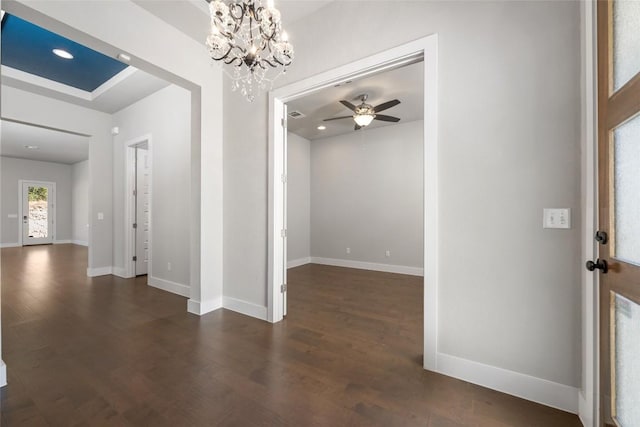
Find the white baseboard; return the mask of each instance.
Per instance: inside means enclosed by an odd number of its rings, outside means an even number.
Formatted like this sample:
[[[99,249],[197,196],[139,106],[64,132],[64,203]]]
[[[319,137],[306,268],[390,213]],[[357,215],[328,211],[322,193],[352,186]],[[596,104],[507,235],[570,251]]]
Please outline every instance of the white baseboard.
[[[217,299],[202,302],[191,299],[187,300],[187,309],[189,313],[195,314],[200,316],[205,314],[216,310],[222,307],[222,298],[215,298]]]
[[[87,276],[90,277],[94,277],[113,274],[113,267],[109,266],[107,267],[91,268],[87,268]]]
[[[311,263],[334,266],[368,270],[394,273],[418,276],[424,276],[424,268],[395,265],[374,263],[351,260],[311,257]]]
[[[117,267],[113,266],[111,275],[112,274],[115,276],[123,278],[131,278],[134,276],[131,276],[127,275],[126,270],[126,269],[121,267]]]
[[[579,392],[578,388],[565,385],[516,372],[488,365],[442,353],[437,354],[437,372],[528,400],[576,414],[578,410],[578,398]]]
[[[288,261],[287,264],[287,268],[292,268],[304,265],[311,263],[311,257],[304,257],[306,258],[301,258],[293,260]]]
[[[53,244],[70,244],[73,242],[70,240],[54,240]]]
[[[225,296],[223,299],[223,307],[238,313],[263,320],[267,320],[267,306],[262,306],[245,301]]]
[[[76,245],[87,246],[88,248],[88,243],[87,241],[77,240],[72,240],[71,243]]]
[[[188,298],[190,295],[190,287],[186,285],[171,281],[159,278],[149,275],[147,279],[148,285],[162,290],[186,297]]]
[[[6,365],[0,358],[0,387],[3,387],[7,385]]]
[[[19,247],[22,245],[18,243],[1,243],[0,246],[0,248],[8,248]]]

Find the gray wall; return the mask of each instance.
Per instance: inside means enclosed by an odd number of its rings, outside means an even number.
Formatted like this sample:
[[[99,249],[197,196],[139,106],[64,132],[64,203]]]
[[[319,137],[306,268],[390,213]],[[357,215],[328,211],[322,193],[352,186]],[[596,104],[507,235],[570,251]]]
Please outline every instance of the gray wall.
[[[288,261],[302,260],[311,256],[310,247],[310,208],[311,204],[310,191],[310,141],[289,131],[287,139],[288,144],[287,171],[288,194],[287,217],[288,221],[287,226],[287,257]]]
[[[89,199],[89,160],[72,164],[72,239],[74,243],[81,244],[88,244]]]
[[[279,85],[293,82],[433,33],[439,34],[439,209],[440,223],[439,352],[572,386],[579,386],[580,358],[580,239],[579,54],[579,3],[573,2],[421,2],[373,1],[365,8],[358,2],[334,2],[287,28],[296,49],[296,61]],[[224,97],[224,295],[264,306],[267,301],[267,103],[264,94],[249,105],[226,81]],[[543,230],[540,223],[543,207],[571,207],[574,215],[572,230]],[[358,37],[353,37],[353,17],[366,24],[358,27]],[[375,39],[377,43],[360,42]]]
[[[423,121],[415,121],[408,123],[374,129],[367,129],[336,137],[314,140],[311,144],[311,254],[315,257],[351,260],[423,268]],[[384,255],[389,249],[391,257]],[[346,255],[347,246],[352,251]]]
[[[175,85],[171,85],[113,115],[114,125],[119,127],[120,133],[114,137],[113,151],[114,165],[114,267],[124,268],[124,217],[125,189],[124,148],[126,143],[147,134],[151,135],[152,178],[151,237],[151,276],[188,286],[190,277],[189,272],[190,261],[189,252],[190,224],[189,214],[190,186],[191,97],[189,92]],[[167,269],[171,262],[171,272]]]
[[[0,157],[0,162],[2,198],[1,224],[2,228],[1,243],[10,244],[19,242],[19,218],[8,218],[8,214],[18,214],[20,193],[18,184],[19,180],[47,181],[56,183],[56,208],[55,241],[71,240],[72,234],[72,166],[65,164],[29,160],[4,157]]]

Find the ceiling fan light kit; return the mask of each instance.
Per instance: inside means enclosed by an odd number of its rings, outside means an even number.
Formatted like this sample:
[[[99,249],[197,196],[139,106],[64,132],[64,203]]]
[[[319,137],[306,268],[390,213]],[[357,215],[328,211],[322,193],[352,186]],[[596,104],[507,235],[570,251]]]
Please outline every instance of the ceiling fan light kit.
[[[380,112],[400,104],[400,101],[396,99],[382,103],[374,107],[366,103],[368,96],[366,93],[357,97],[361,102],[361,104],[357,106],[346,100],[342,100],[339,102],[355,113],[351,116],[344,116],[324,119],[325,122],[347,118],[352,118],[355,123],[354,130],[358,130],[369,125],[374,119],[377,120],[391,122],[396,122],[400,121],[400,118],[386,115],[376,114]]]
[[[233,1],[211,0],[209,4],[210,16],[210,32],[206,42],[211,59],[231,66],[232,70],[228,71],[223,68],[232,80],[232,91],[239,90],[251,103],[255,98],[255,86],[262,90],[271,89],[274,80],[284,73],[293,60],[294,55],[293,48],[282,28],[280,12],[274,7],[273,0],[268,0],[265,7],[262,0]]]

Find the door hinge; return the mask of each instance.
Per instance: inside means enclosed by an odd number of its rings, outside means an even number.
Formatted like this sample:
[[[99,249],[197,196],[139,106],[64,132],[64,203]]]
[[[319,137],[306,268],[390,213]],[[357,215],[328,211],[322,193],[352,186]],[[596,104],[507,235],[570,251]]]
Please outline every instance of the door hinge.
[[[137,256],[133,256],[132,259],[132,261],[137,261]]]
[[[137,191],[135,190],[133,190],[133,196],[137,196]]]
[[[287,236],[287,231],[286,229],[282,229],[281,232],[281,236],[282,238],[286,238]]]
[[[133,223],[132,227],[135,229],[137,229],[137,223]]]
[[[283,183],[287,183],[287,176],[286,174],[282,174],[281,177],[281,182]]]
[[[287,123],[285,119],[283,119],[285,118],[281,119],[281,125],[284,127],[286,127],[286,123]]]
[[[281,287],[281,293],[283,293],[287,292],[287,284],[282,284]]]

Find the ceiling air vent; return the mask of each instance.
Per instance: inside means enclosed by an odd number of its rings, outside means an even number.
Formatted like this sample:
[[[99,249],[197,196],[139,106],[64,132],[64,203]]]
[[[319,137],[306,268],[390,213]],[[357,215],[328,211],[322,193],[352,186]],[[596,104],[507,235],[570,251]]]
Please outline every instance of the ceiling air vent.
[[[292,111],[288,113],[288,116],[295,119],[301,118],[306,116],[302,113],[298,111]]]

